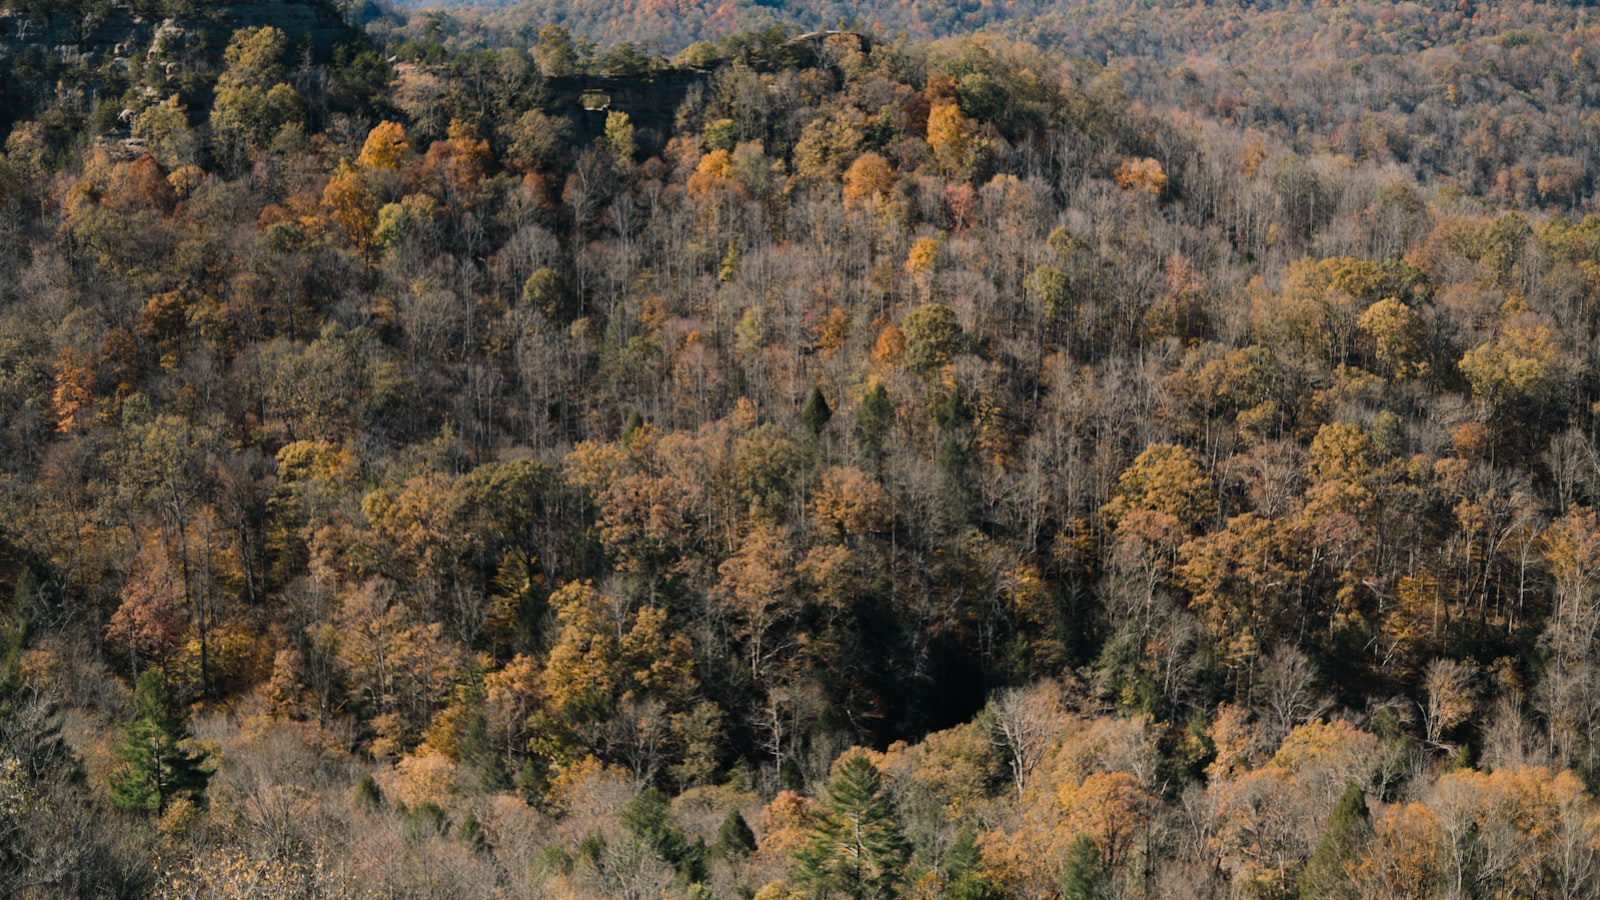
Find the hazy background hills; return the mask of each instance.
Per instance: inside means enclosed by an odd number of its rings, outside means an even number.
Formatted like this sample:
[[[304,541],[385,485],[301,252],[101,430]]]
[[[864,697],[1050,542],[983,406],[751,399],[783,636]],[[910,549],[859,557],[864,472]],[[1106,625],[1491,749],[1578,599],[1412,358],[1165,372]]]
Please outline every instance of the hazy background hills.
[[[624,0],[601,2],[594,0],[529,0],[525,2],[486,3],[448,2],[397,3],[398,7],[419,10],[439,9],[479,23],[504,37],[529,36],[546,23],[556,23],[602,44],[624,41],[639,41],[671,53],[696,41],[711,39],[736,31],[782,23],[806,29],[841,25],[921,38],[939,37],[968,32],[1049,11],[1055,4],[1039,0],[996,2],[989,0],[905,0],[882,3],[861,3],[826,0]]]
[[[527,0],[500,4],[429,2],[395,7],[412,14],[400,34],[458,49],[531,46],[540,28],[555,23],[601,50],[627,41],[668,57],[693,44],[758,27],[860,29],[884,39],[943,39],[980,34],[1016,39],[1107,67],[1133,99],[1284,141],[1298,152],[1401,165],[1420,177],[1517,203],[1571,207],[1595,176],[1600,119],[1586,113],[1600,98],[1594,60],[1600,59],[1600,36],[1585,5],[1533,2],[1486,4],[1469,1],[1429,3],[1358,2],[1333,5],[1273,2],[1200,4],[1127,0],[907,2],[848,3],[831,0],[676,0]]]

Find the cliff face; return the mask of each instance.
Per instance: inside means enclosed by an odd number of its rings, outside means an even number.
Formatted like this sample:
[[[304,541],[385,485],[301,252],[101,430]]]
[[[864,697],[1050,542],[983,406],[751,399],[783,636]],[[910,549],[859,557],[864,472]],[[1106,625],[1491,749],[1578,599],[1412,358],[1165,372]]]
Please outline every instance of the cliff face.
[[[625,112],[636,130],[635,139],[646,153],[660,153],[670,136],[678,108],[692,90],[709,82],[710,72],[682,69],[641,76],[577,75],[547,79],[543,107],[548,112],[562,115],[575,126],[574,139],[587,145],[603,135],[608,112]]]

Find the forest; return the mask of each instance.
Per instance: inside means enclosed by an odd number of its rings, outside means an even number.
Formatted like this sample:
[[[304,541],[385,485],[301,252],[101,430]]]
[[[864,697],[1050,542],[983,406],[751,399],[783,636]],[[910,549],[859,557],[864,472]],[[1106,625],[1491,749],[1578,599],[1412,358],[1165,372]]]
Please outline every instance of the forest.
[[[605,47],[635,41],[673,53],[694,42],[721,39],[733,34],[777,26],[808,30],[845,27],[922,39],[961,35],[1042,14],[1053,7],[1049,0],[896,0],[892,2],[859,2],[855,0],[599,0],[381,0],[416,27],[425,28],[436,22],[476,43],[529,45],[543,26],[554,24]]]
[[[1172,5],[1095,0],[931,31],[873,26],[802,36],[807,21],[670,40],[533,21],[513,40],[474,20],[345,5],[0,1],[0,326],[0,898],[1102,898],[1600,897],[1600,230],[1591,147],[1600,34],[1578,7],[1550,4]]]

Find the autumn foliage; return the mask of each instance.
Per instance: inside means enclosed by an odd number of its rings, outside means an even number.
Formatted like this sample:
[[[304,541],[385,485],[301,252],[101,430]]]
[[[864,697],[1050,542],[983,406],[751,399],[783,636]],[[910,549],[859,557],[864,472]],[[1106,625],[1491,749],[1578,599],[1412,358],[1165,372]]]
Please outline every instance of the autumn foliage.
[[[636,44],[595,45],[555,24],[494,45],[493,15],[382,20],[336,49],[270,26],[191,45],[179,2],[133,58],[0,56],[22,84],[0,106],[0,893],[32,896],[1023,897],[1580,897],[1600,894],[1600,343],[1600,218],[1575,215],[1593,195],[1586,101],[1596,38],[1554,7],[1487,11],[1215,5],[1122,15],[1098,0],[975,37],[798,36],[781,28],[719,36],[670,61]],[[1228,62],[1168,49],[1171,21],[1200,24],[1183,46],[1234,48]],[[945,3],[942,31],[1002,14]],[[928,22],[929,5],[912,2],[884,21]],[[1302,62],[1348,88],[1343,94],[1303,81]]]

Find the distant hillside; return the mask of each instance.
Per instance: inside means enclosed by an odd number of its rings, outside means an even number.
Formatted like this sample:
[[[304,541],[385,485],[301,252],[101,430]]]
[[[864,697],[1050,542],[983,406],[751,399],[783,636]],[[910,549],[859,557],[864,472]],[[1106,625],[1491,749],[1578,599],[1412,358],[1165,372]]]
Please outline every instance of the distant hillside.
[[[1078,0],[997,28],[1021,39],[1114,67],[1128,92],[1151,105],[1203,115],[1289,143],[1298,153],[1404,167],[1420,177],[1510,204],[1578,208],[1600,180],[1600,119],[1592,113],[1600,97],[1600,36],[1584,4],[1533,2],[1481,3],[1468,0],[1429,3],[1357,2],[1322,5],[1278,3],[1149,4],[1118,0]]]
[[[601,44],[635,40],[671,53],[697,41],[717,38],[730,32],[783,23],[809,29],[846,24],[892,34],[905,33],[913,37],[930,38],[967,33],[1015,18],[1040,14],[1054,6],[1046,0],[899,0],[893,3],[863,3],[840,0],[524,0],[520,2],[478,3],[449,0],[420,0],[396,4],[418,10],[441,9],[480,20],[487,28],[505,35],[529,36],[544,24],[555,23]]]
[[[435,28],[456,48],[530,45],[541,27],[554,23],[602,48],[630,40],[669,54],[695,42],[774,23],[805,30],[842,23],[887,37],[935,38],[981,31],[1005,35],[1112,68],[1128,94],[1151,106],[1207,116],[1286,142],[1299,153],[1398,165],[1423,178],[1514,204],[1575,208],[1600,182],[1600,119],[1589,112],[1600,102],[1600,31],[1590,26],[1584,5],[1540,2],[1480,3],[1467,0],[1428,3],[1354,2],[1318,6],[1275,1],[1195,3],[1178,0],[974,0],[847,3],[833,0],[560,0],[484,3],[425,0],[410,7],[444,9],[443,18],[423,12],[408,27],[414,36]]]

